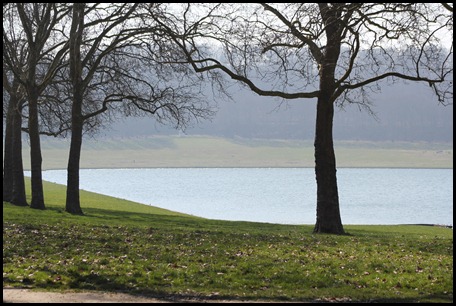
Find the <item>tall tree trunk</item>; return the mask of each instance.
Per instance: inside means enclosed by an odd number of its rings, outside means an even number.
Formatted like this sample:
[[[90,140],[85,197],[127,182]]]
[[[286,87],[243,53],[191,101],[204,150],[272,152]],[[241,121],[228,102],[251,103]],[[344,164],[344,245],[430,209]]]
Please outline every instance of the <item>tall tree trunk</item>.
[[[3,200],[19,206],[28,206],[26,198],[24,178],[22,156],[22,142],[21,138],[22,134],[22,115],[23,101],[17,94],[19,86],[19,82],[14,78],[12,85],[8,107],[6,122],[5,139],[5,149],[3,187]]]
[[[80,50],[82,43],[82,37],[84,26],[84,13],[85,3],[74,3],[70,39],[70,44],[69,49],[70,55],[69,59],[70,63],[70,76],[72,83],[72,111],[71,116],[72,120],[71,133],[71,140],[68,164],[67,173],[67,186],[66,211],[73,214],[83,214],[80,204],[79,181],[80,156],[82,144],[82,137],[83,123],[84,119],[82,115],[82,108],[84,88],[82,77],[82,66]]]
[[[13,190],[11,202],[12,203],[19,206],[28,206],[26,198],[22,155],[22,117],[23,101],[17,101],[15,109],[13,115],[12,150],[13,178]]]
[[[317,185],[317,215],[314,233],[344,234],[340,213],[336,173],[336,163],[334,150],[332,133],[333,123],[334,105],[328,98],[320,97],[317,103],[316,136],[315,134],[315,169]]]
[[[29,123],[28,121],[30,144],[31,172],[31,187],[32,195],[31,208],[40,209],[45,209],[44,200],[44,196],[42,178],[42,158],[40,144],[40,140],[38,118],[38,104],[37,106],[38,97],[37,88],[33,87],[29,89]]]
[[[317,103],[317,107],[315,137],[315,169],[317,185],[317,215],[314,233],[344,234],[344,231],[340,215],[338,191],[336,173],[336,162],[333,141],[334,94],[336,87],[334,80],[335,69],[340,48],[340,43],[338,44],[329,44],[325,54],[320,64],[320,92]]]
[[[83,214],[80,204],[79,177],[80,163],[80,159],[82,143],[82,128],[83,122],[81,112],[82,97],[79,99],[75,98],[73,99],[72,114],[72,131],[67,173],[66,211],[73,214]]]
[[[13,132],[13,124],[14,100],[13,96],[10,96],[10,100],[8,106],[6,118],[5,131],[4,149],[3,172],[3,201],[10,202],[12,198],[13,184],[13,162],[12,160],[13,156],[12,152]]]

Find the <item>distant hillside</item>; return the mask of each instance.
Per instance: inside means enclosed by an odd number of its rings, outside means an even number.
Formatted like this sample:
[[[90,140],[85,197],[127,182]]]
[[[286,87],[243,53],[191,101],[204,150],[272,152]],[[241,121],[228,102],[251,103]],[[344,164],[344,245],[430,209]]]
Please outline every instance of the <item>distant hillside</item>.
[[[334,139],[339,140],[393,141],[410,141],[453,142],[453,105],[443,106],[438,104],[429,87],[423,84],[397,84],[392,87],[384,86],[379,94],[372,95],[372,110],[376,115],[376,119],[364,110],[360,110],[357,105],[349,105],[342,109],[336,109],[334,123]],[[234,101],[215,101],[219,108],[217,115],[210,121],[196,123],[184,132],[189,135],[206,135],[226,137],[290,139],[309,140],[314,138],[315,113],[316,103],[312,100],[291,100],[283,101],[254,94],[246,89],[242,89],[233,93]],[[150,118],[130,118],[122,122],[116,122],[110,129],[100,132],[103,136],[128,136],[167,135],[176,134],[176,130],[160,125]]]
[[[83,143],[81,162],[81,168],[132,168],[155,167],[315,167],[313,141],[228,138],[208,136],[137,136],[139,137],[85,139]],[[444,143],[410,142],[397,142],[335,141],[335,147],[338,167],[417,168],[453,168],[453,151],[452,144]],[[47,137],[43,137],[42,145],[43,169],[65,169],[68,163],[69,139],[55,139]],[[30,163],[30,157],[29,146],[24,141],[24,168],[29,171]]]

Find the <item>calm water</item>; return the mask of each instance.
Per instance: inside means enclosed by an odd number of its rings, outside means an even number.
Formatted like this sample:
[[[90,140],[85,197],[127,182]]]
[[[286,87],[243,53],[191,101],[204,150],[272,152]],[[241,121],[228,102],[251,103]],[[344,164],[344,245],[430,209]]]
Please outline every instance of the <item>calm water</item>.
[[[310,168],[155,168],[151,169],[85,169],[80,171],[80,188],[86,190],[198,216],[214,219],[254,221],[287,224],[314,224],[316,211],[316,186],[314,169]],[[453,225],[453,169],[386,169],[345,168],[337,170],[341,215],[343,224],[412,224],[421,223]],[[66,185],[66,170],[51,170],[43,172],[43,179]]]

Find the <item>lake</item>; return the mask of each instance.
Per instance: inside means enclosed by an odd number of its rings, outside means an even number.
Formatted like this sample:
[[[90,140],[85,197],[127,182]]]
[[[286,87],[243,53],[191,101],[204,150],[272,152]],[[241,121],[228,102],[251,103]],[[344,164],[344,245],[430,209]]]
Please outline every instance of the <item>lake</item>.
[[[314,168],[148,168],[146,169],[81,169],[80,174],[80,188],[86,190],[197,216],[213,219],[251,221],[286,224],[314,224],[316,216],[316,184]],[[343,224],[426,224],[453,225],[453,169],[418,169],[342,168],[337,171],[341,215]],[[49,170],[43,172],[43,180],[66,185],[66,170]],[[30,172],[26,171],[26,175],[30,176]]]

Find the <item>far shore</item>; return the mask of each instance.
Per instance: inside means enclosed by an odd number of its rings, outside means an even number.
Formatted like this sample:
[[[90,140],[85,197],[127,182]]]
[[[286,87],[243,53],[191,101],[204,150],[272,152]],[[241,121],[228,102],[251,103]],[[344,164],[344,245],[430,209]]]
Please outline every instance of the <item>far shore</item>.
[[[82,169],[97,168],[166,168],[170,167],[179,168],[205,167],[210,168],[243,168],[248,167],[257,168],[261,167],[314,168],[314,150],[312,141],[286,140],[233,139],[203,136],[153,136],[155,137],[107,139],[88,139],[83,142],[80,165]],[[341,141],[335,141],[335,148],[337,168],[432,168],[453,169],[453,145],[449,143],[397,142]],[[69,140],[46,139],[42,141],[43,170],[60,169],[66,169],[68,160]],[[30,154],[28,145],[24,142],[23,158],[25,170],[30,170]]]

